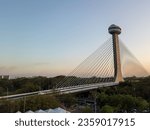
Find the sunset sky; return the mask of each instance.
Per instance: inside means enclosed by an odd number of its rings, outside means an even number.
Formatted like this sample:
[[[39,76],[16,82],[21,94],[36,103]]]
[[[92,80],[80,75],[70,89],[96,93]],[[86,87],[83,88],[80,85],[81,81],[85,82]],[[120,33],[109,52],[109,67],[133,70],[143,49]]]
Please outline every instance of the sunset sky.
[[[118,25],[122,28],[122,32],[120,38],[130,50],[145,67],[150,72],[150,0],[77,0],[0,0],[0,75],[7,74],[12,77],[25,76],[34,76],[38,75],[47,76],[54,76],[62,74],[67,74],[108,39],[111,36],[108,32],[108,27],[112,24]]]

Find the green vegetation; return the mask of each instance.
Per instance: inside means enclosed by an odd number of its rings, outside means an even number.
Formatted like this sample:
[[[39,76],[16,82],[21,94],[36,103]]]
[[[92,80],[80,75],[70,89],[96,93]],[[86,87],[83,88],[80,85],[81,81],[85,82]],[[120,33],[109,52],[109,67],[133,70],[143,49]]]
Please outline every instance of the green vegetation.
[[[148,112],[150,108],[150,77],[143,78],[139,78],[133,77],[134,78],[130,78],[126,79],[126,82],[122,83],[120,83],[120,85],[116,87],[111,87],[100,89],[97,91],[98,95],[97,96],[98,112]]]
[[[22,93],[37,91],[50,89],[54,87],[55,85],[56,87],[56,83],[60,82],[65,76],[59,76],[52,78],[43,77],[39,76],[40,77],[24,78],[26,77],[21,78],[11,79],[10,80],[6,79],[0,79],[0,96],[15,94]]]
[[[79,93],[74,94],[58,95],[40,95],[28,97],[25,97],[21,99],[13,100],[0,100],[0,112],[14,112],[19,111],[24,112],[28,110],[32,110],[34,111],[40,109],[47,109],[51,108],[62,107],[70,111],[71,112],[105,112],[109,113],[116,112],[150,112],[150,77],[140,78],[133,77],[131,78],[127,78],[124,83],[120,83],[118,86],[102,88],[95,90]],[[52,88],[65,77],[63,76],[57,76],[59,77],[49,78],[43,77],[25,78],[21,78],[8,80],[4,79],[0,80],[0,95],[14,94],[19,93],[29,92],[43,90]],[[79,99],[88,100],[92,102],[87,102],[79,103]]]
[[[91,107],[87,106],[86,106],[82,108],[80,108],[80,112],[83,113],[92,113],[92,111]]]
[[[30,110],[34,111],[42,108],[43,109],[55,108],[60,106],[60,102],[59,101],[55,96],[45,95],[40,95],[36,96],[30,97],[25,97],[21,99],[15,100],[1,100],[0,103],[0,112],[16,112],[18,111],[25,112],[29,110]]]
[[[108,105],[104,105],[101,109],[101,112],[104,113],[113,113],[114,112],[114,108],[113,107]]]

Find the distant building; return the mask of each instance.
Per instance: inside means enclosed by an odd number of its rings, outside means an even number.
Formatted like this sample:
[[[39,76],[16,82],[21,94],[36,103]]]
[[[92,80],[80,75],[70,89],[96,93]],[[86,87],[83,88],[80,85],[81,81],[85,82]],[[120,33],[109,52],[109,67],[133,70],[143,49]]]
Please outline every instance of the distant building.
[[[9,75],[0,75],[0,79],[9,79]]]

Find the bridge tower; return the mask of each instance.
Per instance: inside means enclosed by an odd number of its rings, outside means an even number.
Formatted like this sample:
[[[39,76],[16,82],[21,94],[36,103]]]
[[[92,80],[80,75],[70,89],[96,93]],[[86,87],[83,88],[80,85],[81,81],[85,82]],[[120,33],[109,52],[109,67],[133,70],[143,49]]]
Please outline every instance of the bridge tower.
[[[124,81],[122,75],[121,69],[120,54],[119,41],[118,36],[121,32],[121,28],[119,26],[112,24],[108,29],[109,33],[112,34],[113,46],[113,51],[114,65],[114,74],[115,82],[122,82]]]

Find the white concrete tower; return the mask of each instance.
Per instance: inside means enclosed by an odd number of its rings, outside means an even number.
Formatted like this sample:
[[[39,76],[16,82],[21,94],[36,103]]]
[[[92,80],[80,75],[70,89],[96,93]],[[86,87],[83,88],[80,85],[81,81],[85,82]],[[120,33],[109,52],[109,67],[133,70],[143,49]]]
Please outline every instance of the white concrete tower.
[[[114,58],[113,56],[114,60],[114,74],[115,82],[123,82],[124,81],[122,75],[121,69],[120,54],[119,41],[118,36],[121,32],[121,28],[120,27],[113,24],[108,28],[109,33],[112,34],[113,46],[113,52]]]

